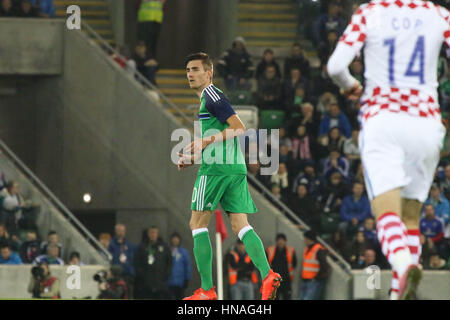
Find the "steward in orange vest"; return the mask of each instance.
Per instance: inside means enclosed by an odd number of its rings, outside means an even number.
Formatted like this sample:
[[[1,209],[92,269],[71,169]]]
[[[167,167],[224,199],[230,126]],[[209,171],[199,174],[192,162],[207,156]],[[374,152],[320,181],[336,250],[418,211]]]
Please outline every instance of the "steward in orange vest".
[[[230,250],[227,257],[226,261],[228,262],[228,277],[230,286],[235,285],[239,281],[251,281],[256,284],[258,281],[258,277],[256,273],[255,267],[252,262],[245,250],[240,252],[238,243],[234,250]]]
[[[267,248],[267,256],[269,264],[273,270],[281,275],[285,280],[281,282],[280,288],[278,290],[278,294],[277,299],[282,297],[283,300],[291,300],[291,285],[294,280],[294,270],[297,264],[297,260],[295,250],[293,247],[286,245],[286,236],[281,233],[276,236],[276,246],[271,246]]]
[[[316,241],[316,234],[312,231],[306,231],[304,235],[305,248],[303,254],[302,269],[301,278],[302,276],[302,281],[300,285],[300,300],[314,300],[319,299],[325,284],[325,280],[328,276],[329,265],[326,260],[327,253],[326,248]]]

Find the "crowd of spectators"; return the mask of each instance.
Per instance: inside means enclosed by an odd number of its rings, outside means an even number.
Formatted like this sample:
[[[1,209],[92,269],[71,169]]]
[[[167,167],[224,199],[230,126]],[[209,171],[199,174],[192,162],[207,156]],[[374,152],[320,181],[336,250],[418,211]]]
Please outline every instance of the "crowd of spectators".
[[[121,267],[120,277],[127,283],[128,295],[129,298],[143,299],[180,299],[184,297],[184,294],[191,278],[191,273],[192,265],[188,251],[181,246],[181,237],[176,231],[171,235],[168,243],[160,236],[158,227],[152,226],[143,231],[140,244],[132,243],[126,239],[126,226],[119,222],[115,227],[113,238],[109,233],[103,233],[99,235],[99,240],[102,244],[112,255],[111,265]]]
[[[34,18],[51,18],[55,16],[55,8],[52,0],[0,0],[0,17],[11,17]]]
[[[233,105],[253,104],[257,106],[261,123],[266,112],[276,114],[283,113],[285,119],[278,125],[280,141],[278,150],[280,159],[278,171],[271,176],[260,175],[261,163],[249,164],[248,171],[267,187],[275,197],[285,203],[298,217],[331,243],[354,268],[362,268],[372,262],[383,268],[390,268],[381,251],[376,235],[376,225],[366,192],[362,165],[360,160],[358,139],[360,126],[357,117],[359,105],[345,98],[328,76],[326,64],[351,16],[344,9],[345,1],[328,1],[313,25],[311,39],[320,60],[320,66],[312,67],[300,43],[293,43],[290,55],[283,60],[275,57],[274,50],[266,48],[260,62],[254,68],[243,37],[236,38],[231,47],[218,59],[217,70],[225,83],[228,97]],[[449,90],[448,61],[444,48],[441,53],[439,67],[439,97],[442,108],[443,120],[447,130],[440,161],[429,197],[424,206],[420,226],[424,241],[430,248],[422,256],[422,263],[426,268],[443,264],[450,269],[450,232],[448,199],[450,187],[450,145],[447,107]],[[363,57],[358,57],[350,64],[350,73],[363,83],[364,70]],[[348,9],[355,10],[360,3],[356,2]],[[430,261],[434,253],[440,260]]]

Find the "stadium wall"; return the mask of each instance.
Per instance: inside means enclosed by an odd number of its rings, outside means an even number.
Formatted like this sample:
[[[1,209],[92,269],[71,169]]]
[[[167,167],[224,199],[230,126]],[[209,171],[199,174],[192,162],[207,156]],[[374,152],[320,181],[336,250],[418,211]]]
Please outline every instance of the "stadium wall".
[[[52,275],[58,277],[60,280],[60,291],[62,299],[94,299],[98,296],[99,292],[97,283],[93,279],[94,274],[99,271],[104,269],[104,266],[99,265],[81,266],[79,274],[80,276],[80,288],[74,288],[70,286],[76,283],[72,282],[70,277],[75,274],[73,270],[69,270],[67,266],[57,266],[53,265],[49,267]],[[31,299],[32,295],[27,290],[31,275],[31,271],[32,265],[0,265],[0,277],[1,281],[0,292],[0,299]]]

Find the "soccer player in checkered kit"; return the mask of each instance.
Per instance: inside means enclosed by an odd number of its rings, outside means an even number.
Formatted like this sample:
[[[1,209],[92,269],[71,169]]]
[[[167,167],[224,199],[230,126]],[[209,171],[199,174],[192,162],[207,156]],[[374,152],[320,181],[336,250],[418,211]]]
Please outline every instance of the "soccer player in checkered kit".
[[[393,269],[391,299],[412,299],[422,276],[419,261],[421,250],[419,238],[419,221],[421,207],[428,194],[438,162],[445,130],[441,120],[437,91],[437,64],[439,52],[444,41],[450,47],[449,11],[428,1],[414,0],[377,0],[360,6],[354,13],[327,65],[330,76],[348,98],[354,100],[361,99],[360,119],[361,127],[359,142],[365,180],[373,212],[377,220],[377,234],[383,252]],[[348,66],[362,49],[364,53],[365,71],[365,88],[349,73]]]

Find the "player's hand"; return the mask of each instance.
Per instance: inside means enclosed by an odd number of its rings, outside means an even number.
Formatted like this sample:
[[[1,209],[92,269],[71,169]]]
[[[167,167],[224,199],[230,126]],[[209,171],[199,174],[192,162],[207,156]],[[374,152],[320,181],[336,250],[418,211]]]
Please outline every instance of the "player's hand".
[[[192,165],[194,161],[195,160],[193,155],[187,155],[180,153],[177,154],[181,157],[180,158],[177,163],[178,171],[184,170],[183,169]]]
[[[201,139],[197,139],[192,142],[183,149],[184,153],[191,154],[196,154],[201,153],[201,151],[208,145],[207,140],[199,138]]]
[[[358,100],[361,96],[363,92],[363,88],[359,81],[356,81],[354,85],[349,89],[340,91],[342,95],[346,96],[349,100],[354,101]]]

